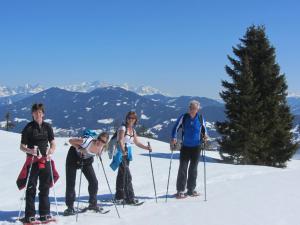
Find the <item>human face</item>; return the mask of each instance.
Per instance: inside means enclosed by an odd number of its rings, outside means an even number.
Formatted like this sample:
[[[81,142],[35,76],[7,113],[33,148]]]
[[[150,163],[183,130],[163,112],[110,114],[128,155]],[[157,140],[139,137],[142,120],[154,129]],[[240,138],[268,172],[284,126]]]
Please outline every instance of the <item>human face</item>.
[[[104,137],[100,137],[97,141],[98,144],[101,145],[106,145],[108,141],[108,138]]]
[[[196,105],[192,105],[189,107],[189,111],[191,115],[195,115],[199,110],[198,106]]]
[[[107,144],[108,139],[105,137],[100,137],[100,138],[99,142],[105,145],[106,144]]]
[[[33,112],[32,111],[32,115],[34,120],[35,121],[40,124],[41,124],[43,120],[44,114],[42,110],[37,110]]]
[[[128,124],[131,126],[133,126],[136,121],[136,118],[133,116],[129,116],[127,119]]]

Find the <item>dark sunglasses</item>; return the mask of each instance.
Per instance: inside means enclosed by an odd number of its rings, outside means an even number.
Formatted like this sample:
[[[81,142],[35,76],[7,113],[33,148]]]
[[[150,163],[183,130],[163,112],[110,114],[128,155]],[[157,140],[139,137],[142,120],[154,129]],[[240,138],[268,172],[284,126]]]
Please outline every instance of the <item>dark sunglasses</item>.
[[[99,139],[100,142],[104,144],[108,143],[102,139]]]
[[[133,117],[129,117],[126,119],[131,120],[131,119],[134,120],[137,118]]]

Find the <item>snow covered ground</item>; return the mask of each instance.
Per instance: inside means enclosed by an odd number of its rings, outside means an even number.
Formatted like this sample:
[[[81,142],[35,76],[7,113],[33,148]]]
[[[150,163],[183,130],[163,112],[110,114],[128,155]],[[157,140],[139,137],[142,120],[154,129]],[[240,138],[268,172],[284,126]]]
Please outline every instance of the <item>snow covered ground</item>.
[[[204,201],[203,195],[197,198],[189,198],[182,200],[170,199],[165,204],[165,198],[170,154],[167,143],[150,140],[154,151],[152,158],[156,182],[156,186],[159,198],[157,204],[155,201],[149,159],[147,152],[136,147],[134,151],[134,160],[130,166],[132,173],[135,193],[138,198],[145,201],[144,205],[137,207],[130,206],[118,207],[122,219],[118,218],[112,203],[103,202],[103,206],[111,210],[109,214],[104,215],[92,213],[79,214],[78,223],[75,220],[75,216],[68,217],[58,216],[58,224],[81,224],[134,225],[156,225],[160,224],[189,225],[200,224],[209,225],[300,225],[299,211],[300,205],[300,154],[296,154],[294,159],[290,161],[286,169],[281,169],[259,166],[245,166],[225,164],[221,162],[216,152],[207,152],[207,202]],[[1,182],[0,189],[0,224],[14,224],[17,216],[23,191],[18,191],[15,182],[26,155],[19,150],[20,135],[3,131],[0,131],[0,139],[2,146],[0,153],[1,160],[0,169]],[[59,212],[62,213],[64,209],[65,177],[64,163],[69,146],[64,145],[67,139],[57,138],[57,151],[54,157],[56,165],[61,177],[55,187]],[[98,199],[108,199],[110,196],[101,167],[96,160],[94,165],[99,181],[99,188]],[[172,166],[169,194],[176,193],[175,185],[178,166],[178,154],[175,154]],[[109,167],[109,159],[105,153],[103,159],[111,187],[114,192],[116,175]],[[82,196],[80,204],[82,207],[87,205],[88,197],[87,182],[83,177],[82,188]],[[199,163],[198,185],[197,190],[203,193],[203,164]],[[52,189],[50,193],[52,203],[51,210],[55,214],[55,207]],[[145,144],[148,139],[141,139]]]

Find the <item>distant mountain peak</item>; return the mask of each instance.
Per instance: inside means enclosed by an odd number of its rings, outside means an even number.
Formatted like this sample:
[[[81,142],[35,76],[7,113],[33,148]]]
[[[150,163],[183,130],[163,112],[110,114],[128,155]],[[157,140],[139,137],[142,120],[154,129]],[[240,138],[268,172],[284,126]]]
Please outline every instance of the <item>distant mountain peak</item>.
[[[290,92],[289,94],[288,92],[288,97],[300,98],[300,92]]]
[[[20,94],[35,94],[40,92],[46,89],[39,84],[35,84],[33,85],[29,84],[25,84],[25,85],[18,86],[16,87],[0,86],[0,97],[5,97]]]

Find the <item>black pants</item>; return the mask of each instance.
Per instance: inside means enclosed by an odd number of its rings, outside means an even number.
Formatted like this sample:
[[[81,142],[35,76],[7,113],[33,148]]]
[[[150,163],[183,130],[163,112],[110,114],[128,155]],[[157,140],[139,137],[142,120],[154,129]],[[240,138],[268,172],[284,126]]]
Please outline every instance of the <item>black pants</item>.
[[[76,197],[75,186],[76,177],[77,169],[81,169],[82,167],[82,171],[84,175],[88,181],[89,203],[92,205],[96,205],[97,203],[98,181],[94,170],[92,165],[93,161],[93,158],[92,158],[81,160],[76,151],[74,147],[70,147],[67,157],[66,162],[66,189],[65,202],[67,206],[73,208]]]
[[[118,169],[118,173],[116,183],[116,190],[115,199],[119,200],[122,199],[127,200],[131,200],[135,198],[134,192],[132,184],[132,178],[129,167],[129,162],[128,160],[123,158],[123,160]]]
[[[26,191],[26,200],[25,213],[25,217],[34,217],[36,213],[35,208],[35,201],[37,182],[39,178],[39,212],[40,216],[47,215],[49,215],[50,211],[49,192],[49,190],[51,182],[51,178],[50,161],[49,161],[45,163],[45,168],[39,170],[38,163],[33,163]]]
[[[180,162],[177,179],[177,191],[180,192],[184,192],[187,184],[187,187],[188,191],[193,191],[196,187],[197,174],[197,170],[200,154],[200,146],[192,147],[187,147],[183,146],[180,151]],[[188,170],[188,179],[187,176],[187,168]]]

